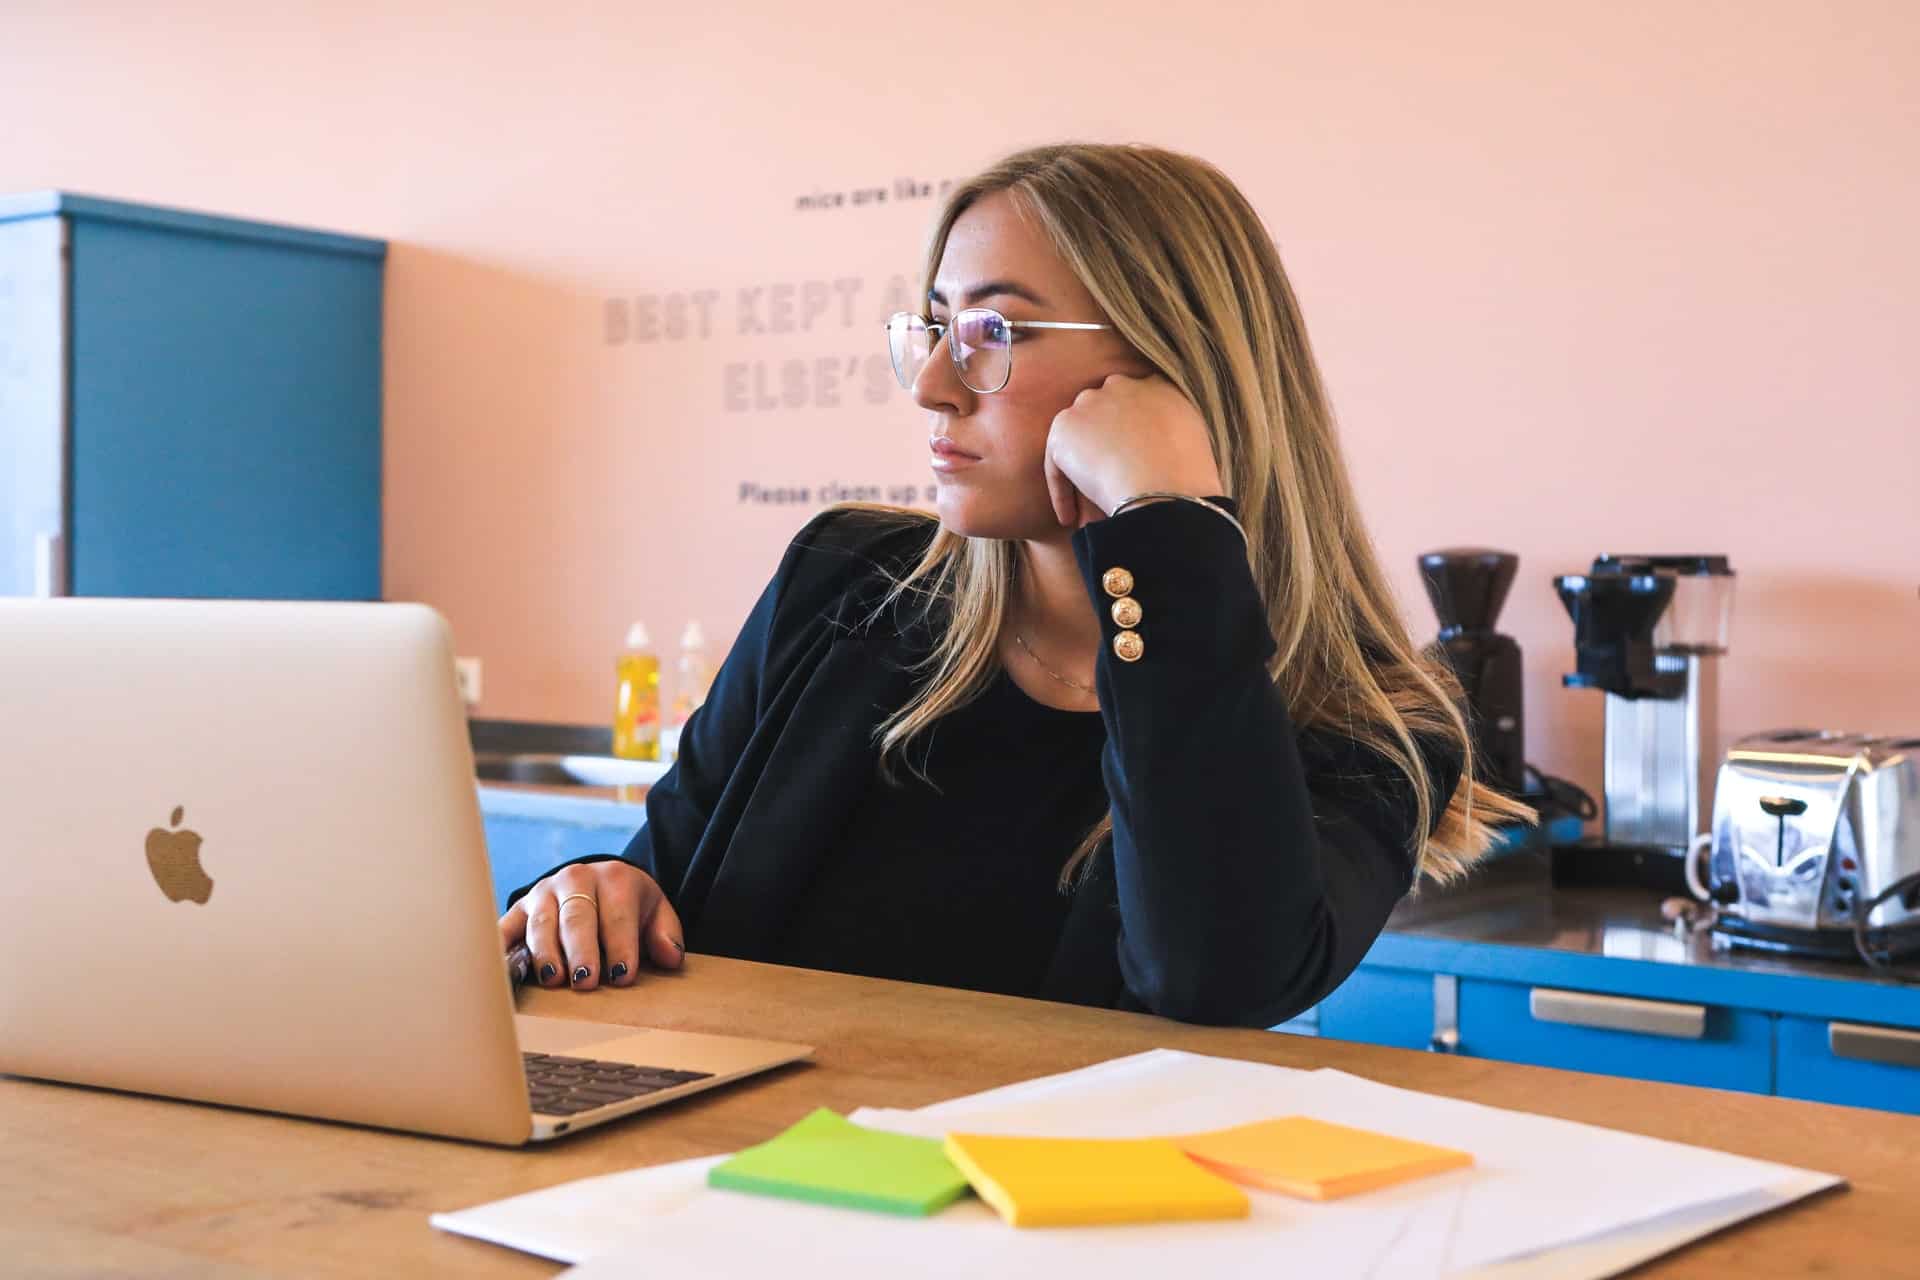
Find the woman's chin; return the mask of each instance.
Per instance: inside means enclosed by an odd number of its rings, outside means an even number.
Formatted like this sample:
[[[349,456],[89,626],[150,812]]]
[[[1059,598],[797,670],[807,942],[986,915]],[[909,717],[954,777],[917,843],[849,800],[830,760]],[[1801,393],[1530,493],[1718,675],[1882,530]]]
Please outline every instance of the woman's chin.
[[[987,495],[969,487],[940,483],[933,506],[944,531],[965,537],[1010,540],[1046,539],[1067,534],[1052,517],[1051,508],[1043,499],[1034,510],[1027,509],[1027,505],[990,501]]]

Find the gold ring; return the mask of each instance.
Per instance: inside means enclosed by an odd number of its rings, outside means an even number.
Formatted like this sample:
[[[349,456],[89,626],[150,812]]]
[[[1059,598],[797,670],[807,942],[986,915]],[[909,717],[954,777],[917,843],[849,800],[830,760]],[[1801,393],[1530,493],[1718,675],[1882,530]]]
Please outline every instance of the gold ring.
[[[593,895],[575,892],[566,894],[560,897],[556,905],[556,913],[563,912],[566,904],[573,899],[581,899],[593,904],[597,913],[597,902]]]

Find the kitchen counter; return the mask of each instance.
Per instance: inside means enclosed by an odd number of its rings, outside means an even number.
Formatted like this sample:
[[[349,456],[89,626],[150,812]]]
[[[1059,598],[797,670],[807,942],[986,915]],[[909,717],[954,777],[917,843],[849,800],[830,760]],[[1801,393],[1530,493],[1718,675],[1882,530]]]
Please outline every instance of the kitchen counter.
[[[1527,852],[1496,861],[1456,888],[1429,889],[1400,905],[1358,969],[1315,1010],[1284,1029],[1379,1044],[1920,1113],[1920,987],[1845,962],[1733,947],[1704,931],[1688,932],[1661,918],[1659,893],[1642,890],[1553,886],[1544,852]]]
[[[1648,994],[1670,994],[1682,989],[1701,995],[1723,995],[1733,989],[1770,992],[1789,1010],[1815,998],[1822,1010],[1830,1009],[1836,990],[1853,993],[1847,1004],[1869,1006],[1879,1015],[1899,1011],[1920,1025],[1920,987],[1874,973],[1863,965],[1732,946],[1705,930],[1688,931],[1662,918],[1659,894],[1646,890],[1553,886],[1545,852],[1527,852],[1491,862],[1460,886],[1426,889],[1396,909],[1367,963],[1399,963],[1461,958],[1460,947],[1493,948],[1495,955],[1472,967],[1489,972],[1500,970],[1498,951],[1525,950],[1560,975],[1620,970],[1619,961],[1649,967],[1640,976]]]

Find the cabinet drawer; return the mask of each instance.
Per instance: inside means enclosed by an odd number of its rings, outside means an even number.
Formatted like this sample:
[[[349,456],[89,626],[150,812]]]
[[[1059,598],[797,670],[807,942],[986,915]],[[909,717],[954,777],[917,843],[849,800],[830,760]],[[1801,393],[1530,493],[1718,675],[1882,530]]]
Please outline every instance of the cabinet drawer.
[[[1766,1093],[1772,1091],[1773,1017],[1767,1013],[1682,1002],[1652,1000],[1477,979],[1462,979],[1459,992],[1460,1051],[1475,1056],[1628,1077]]]
[[[1920,1114],[1920,1030],[1782,1015],[1777,1030],[1777,1091],[1780,1095],[1818,1101]]]
[[[1429,1049],[1433,1031],[1433,973],[1363,965],[1319,1005],[1318,1033],[1325,1037],[1419,1050]]]

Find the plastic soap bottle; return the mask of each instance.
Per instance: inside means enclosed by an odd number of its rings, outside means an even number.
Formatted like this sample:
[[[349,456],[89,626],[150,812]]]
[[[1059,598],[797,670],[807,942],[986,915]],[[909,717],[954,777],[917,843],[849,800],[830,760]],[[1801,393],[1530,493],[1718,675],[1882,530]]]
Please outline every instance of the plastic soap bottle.
[[[712,672],[707,658],[704,632],[697,620],[690,620],[682,634],[675,676],[672,704],[668,724],[662,735],[663,758],[677,759],[680,735],[692,712],[703,704],[712,679]]]
[[[660,660],[652,650],[645,625],[635,621],[627,634],[624,651],[617,661],[618,688],[613,731],[613,754],[627,759],[654,760],[660,759]]]

